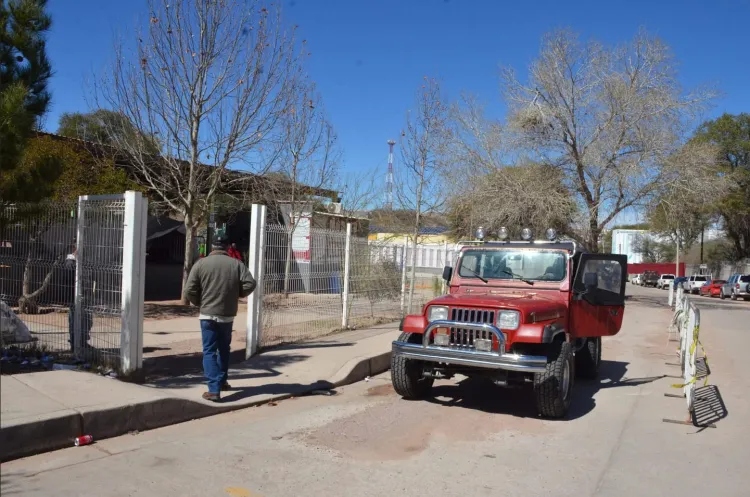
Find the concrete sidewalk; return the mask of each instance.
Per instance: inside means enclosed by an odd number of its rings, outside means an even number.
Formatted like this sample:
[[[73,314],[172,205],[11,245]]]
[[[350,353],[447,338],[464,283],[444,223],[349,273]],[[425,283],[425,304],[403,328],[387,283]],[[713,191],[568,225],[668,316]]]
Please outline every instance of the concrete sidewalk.
[[[234,365],[230,370],[231,391],[223,393],[221,404],[204,401],[200,396],[206,389],[201,376],[196,371],[182,376],[164,377],[145,385],[135,385],[89,373],[73,371],[52,371],[0,377],[1,428],[0,433],[0,460],[4,461],[70,446],[78,435],[89,434],[97,440],[136,431],[146,430],[261,404],[280,399],[352,383],[387,370],[390,365],[391,342],[399,335],[394,323],[367,329],[341,333],[324,339],[276,348]]]

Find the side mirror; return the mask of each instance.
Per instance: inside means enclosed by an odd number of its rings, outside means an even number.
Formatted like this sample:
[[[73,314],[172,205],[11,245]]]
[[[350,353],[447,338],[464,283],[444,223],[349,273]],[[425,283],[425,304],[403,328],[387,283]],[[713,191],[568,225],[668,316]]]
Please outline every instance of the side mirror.
[[[584,274],[583,282],[586,290],[590,290],[598,288],[598,277],[597,273],[593,272],[589,272]]]
[[[452,277],[453,269],[451,266],[445,266],[443,270],[442,277],[446,282],[450,281]]]

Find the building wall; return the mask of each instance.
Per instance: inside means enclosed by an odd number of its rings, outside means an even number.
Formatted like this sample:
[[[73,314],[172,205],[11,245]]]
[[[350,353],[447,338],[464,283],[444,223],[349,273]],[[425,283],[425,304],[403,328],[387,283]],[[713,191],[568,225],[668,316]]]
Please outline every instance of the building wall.
[[[368,239],[372,241],[379,241],[398,242],[402,241],[407,234],[403,233],[376,233],[368,235]],[[441,244],[445,242],[452,244],[447,235],[443,234],[438,235],[419,235],[419,244]]]
[[[627,256],[628,263],[638,264],[642,262],[643,258],[641,254],[635,252],[634,246],[636,238],[639,236],[648,236],[648,232],[645,230],[623,229],[612,230],[612,246],[611,250],[613,254],[621,254]]]

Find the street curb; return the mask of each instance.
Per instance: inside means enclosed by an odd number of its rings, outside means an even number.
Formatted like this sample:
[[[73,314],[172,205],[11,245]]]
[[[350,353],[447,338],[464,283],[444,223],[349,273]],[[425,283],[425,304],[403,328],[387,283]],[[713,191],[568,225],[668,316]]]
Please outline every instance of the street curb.
[[[83,434],[91,434],[95,441],[118,436],[136,431],[144,431],[224,413],[258,406],[307,394],[316,390],[329,390],[357,382],[389,370],[391,351],[379,354],[351,359],[328,380],[320,380],[308,385],[302,385],[293,391],[239,404],[221,404],[213,405],[179,397],[170,397],[106,408],[70,410],[63,415],[5,426],[0,429],[0,463],[73,446],[73,439]]]

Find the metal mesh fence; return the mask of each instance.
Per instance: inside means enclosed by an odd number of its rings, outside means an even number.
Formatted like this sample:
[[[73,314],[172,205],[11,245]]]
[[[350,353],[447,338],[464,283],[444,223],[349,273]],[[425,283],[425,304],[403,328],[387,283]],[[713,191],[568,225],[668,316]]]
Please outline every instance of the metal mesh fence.
[[[75,333],[75,348],[78,356],[98,364],[118,365],[121,352],[121,325],[123,246],[125,201],[121,199],[94,199],[81,201],[81,214],[82,218],[77,260],[80,264],[77,282],[80,298],[76,308]]]
[[[263,283],[263,320],[260,346],[265,347],[319,337],[333,332],[341,328],[342,312],[342,283],[346,237],[345,232],[308,228],[304,231],[300,228],[294,229],[280,225],[268,225],[266,229],[264,278]]]
[[[369,241],[365,238],[357,238],[353,237],[351,243],[350,256],[349,301],[349,327],[364,327],[400,319],[401,315],[401,300],[403,247],[385,245]]]
[[[344,283],[347,232],[305,227],[295,230],[279,225],[268,225],[266,229],[263,289],[263,320],[259,346],[264,347],[316,338],[341,330],[343,325]],[[413,281],[409,270],[404,275],[404,265],[409,263],[404,246],[386,242],[371,241],[366,238],[352,236],[350,242],[350,262],[347,306],[348,314],[347,328],[361,328],[399,320],[408,306],[408,296],[413,286],[411,312],[419,312],[426,303],[444,291],[439,272],[433,268],[417,268]]]
[[[75,202],[67,203],[5,206],[0,214],[0,299],[13,310],[28,329],[30,336],[17,336],[6,326],[3,330],[3,347],[17,346],[61,353],[70,352],[69,311],[74,304],[75,286],[75,269],[65,262],[75,247],[76,213]]]
[[[0,214],[0,297],[28,328],[31,340],[23,340],[3,329],[3,348],[17,346],[25,351],[88,362],[104,366],[117,366],[120,353],[121,299],[124,200],[82,200],[80,214],[75,202],[5,206]],[[78,241],[78,214],[82,215],[80,237]],[[76,306],[76,292],[81,296]]]

